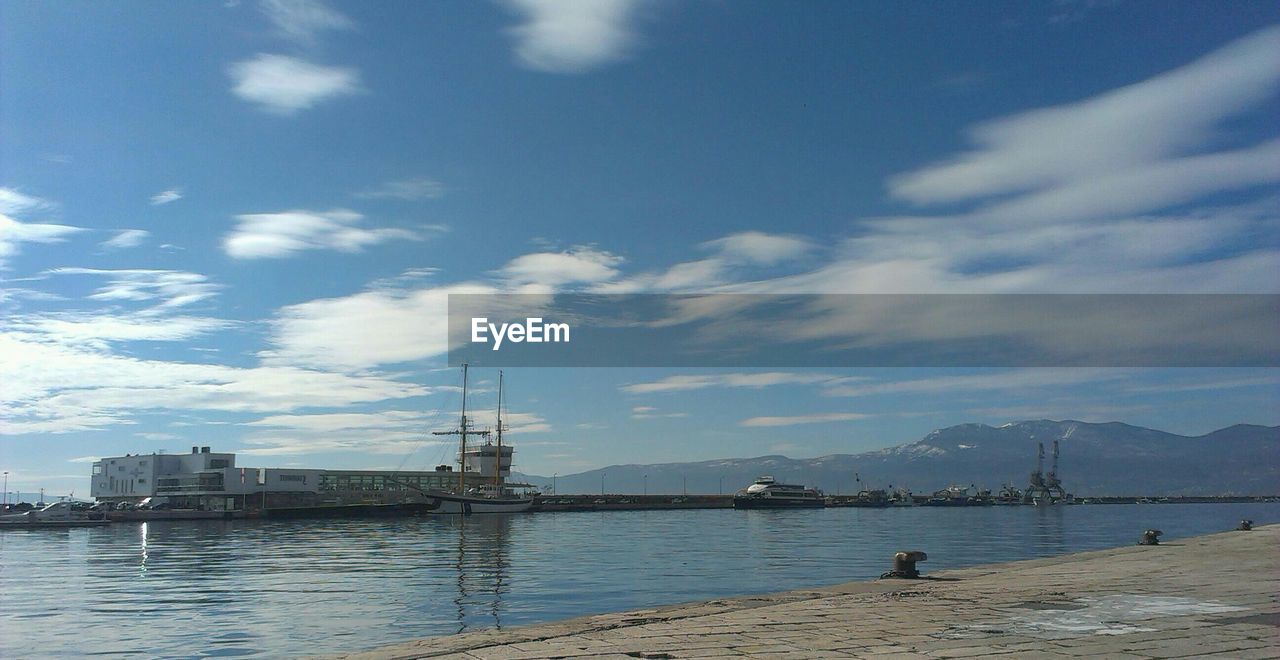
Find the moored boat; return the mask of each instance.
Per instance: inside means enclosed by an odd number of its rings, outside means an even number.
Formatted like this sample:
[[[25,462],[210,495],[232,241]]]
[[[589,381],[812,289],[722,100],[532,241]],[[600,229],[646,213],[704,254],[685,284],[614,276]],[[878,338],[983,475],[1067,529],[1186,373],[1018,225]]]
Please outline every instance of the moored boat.
[[[503,480],[503,470],[509,468],[512,452],[511,446],[503,446],[502,400],[503,382],[501,372],[499,378],[497,420],[496,431],[497,445],[488,444],[469,451],[467,443],[468,436],[489,437],[490,430],[473,430],[466,411],[468,375],[468,366],[463,364],[462,409],[458,428],[435,435],[459,435],[459,481],[456,491],[449,492],[434,490],[424,491],[427,512],[440,514],[517,513],[529,510],[533,502],[533,498],[517,495]],[[493,482],[469,488],[467,482],[469,459],[474,454],[478,464],[488,458],[492,460]]]
[[[10,529],[42,527],[74,527],[107,525],[111,523],[101,514],[77,509],[72,502],[64,501],[50,504],[42,508],[19,513],[0,516],[0,528]]]
[[[820,508],[825,506],[825,499],[820,491],[800,485],[778,483],[772,476],[762,476],[747,488],[737,492],[733,499],[734,508],[743,509],[768,508]]]

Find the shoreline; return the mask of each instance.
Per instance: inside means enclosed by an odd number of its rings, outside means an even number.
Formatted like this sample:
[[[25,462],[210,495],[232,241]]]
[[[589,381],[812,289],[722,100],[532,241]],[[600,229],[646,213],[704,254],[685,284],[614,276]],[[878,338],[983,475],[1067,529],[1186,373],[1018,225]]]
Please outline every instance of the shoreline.
[[[712,600],[414,640],[360,652],[323,656],[367,660],[431,657],[474,658],[597,658],[750,656],[757,657],[857,657],[876,653],[888,658],[955,657],[1001,653],[1053,657],[1092,654],[1131,658],[1221,654],[1236,658],[1280,658],[1280,553],[1280,523],[1245,532],[1231,531],[1167,541],[1155,546],[1131,546],[928,573],[927,561],[919,567],[931,579],[854,581],[829,587]]]

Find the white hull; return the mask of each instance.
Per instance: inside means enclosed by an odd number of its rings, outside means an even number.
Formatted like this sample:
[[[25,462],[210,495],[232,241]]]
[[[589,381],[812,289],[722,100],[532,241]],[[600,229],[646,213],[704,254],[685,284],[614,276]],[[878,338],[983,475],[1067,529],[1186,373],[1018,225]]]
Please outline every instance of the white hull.
[[[431,509],[429,513],[460,515],[487,513],[519,513],[529,510],[532,504],[532,499],[497,499],[451,495],[432,495],[431,497],[438,505]]]

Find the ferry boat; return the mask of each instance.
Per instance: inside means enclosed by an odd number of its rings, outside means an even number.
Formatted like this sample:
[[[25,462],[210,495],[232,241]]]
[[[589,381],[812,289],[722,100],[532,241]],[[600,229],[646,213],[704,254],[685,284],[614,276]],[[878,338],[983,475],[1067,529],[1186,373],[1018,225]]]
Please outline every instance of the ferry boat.
[[[489,430],[473,430],[466,413],[468,365],[463,364],[462,409],[458,428],[450,431],[433,433],[437,435],[459,435],[459,482],[456,491],[450,492],[432,490],[424,492],[427,512],[442,514],[517,513],[529,510],[533,502],[533,498],[516,495],[502,480],[504,457],[512,454],[509,444],[504,455],[503,439],[502,406],[503,381],[501,371],[499,375],[498,402],[496,434],[497,446],[488,443],[469,452],[467,442],[469,436],[489,437]],[[493,460],[493,483],[469,488],[466,483],[468,456],[473,453],[479,460],[490,455]]]
[[[825,499],[820,491],[800,485],[778,483],[772,476],[762,476],[750,486],[736,493],[733,500],[734,508],[742,509],[765,508],[820,508],[825,506]]]

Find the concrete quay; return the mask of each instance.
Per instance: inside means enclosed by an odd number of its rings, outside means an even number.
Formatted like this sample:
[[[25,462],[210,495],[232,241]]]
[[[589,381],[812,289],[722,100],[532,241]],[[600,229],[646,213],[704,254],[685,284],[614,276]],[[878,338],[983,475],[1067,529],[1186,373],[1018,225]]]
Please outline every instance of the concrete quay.
[[[1111,658],[1280,658],[1280,524],[1253,529],[1065,556],[928,573],[926,562],[919,567],[932,579],[855,582],[832,587],[704,602],[418,640],[342,657],[368,659],[446,658],[469,659],[565,658],[676,658],[741,656],[759,658],[937,658],[997,655],[1013,658],[1065,658],[1095,656]]]

